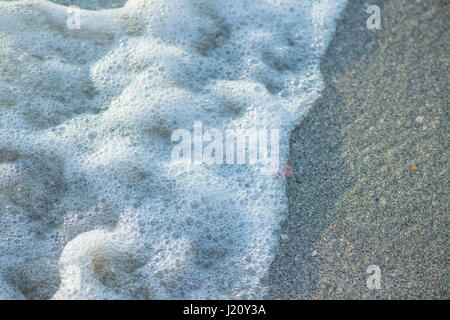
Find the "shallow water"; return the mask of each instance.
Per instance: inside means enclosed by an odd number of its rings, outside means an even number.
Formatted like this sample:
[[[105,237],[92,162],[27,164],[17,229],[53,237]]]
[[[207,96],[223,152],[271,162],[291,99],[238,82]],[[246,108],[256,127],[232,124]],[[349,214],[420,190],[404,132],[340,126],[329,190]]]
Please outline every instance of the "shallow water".
[[[334,31],[335,21],[347,1],[274,1],[143,0],[117,1],[45,1],[0,1],[0,298],[169,299],[263,298],[266,291],[265,275],[273,256],[279,224],[287,207],[283,179],[274,175],[262,175],[258,167],[251,165],[185,165],[171,161],[171,133],[180,128],[191,130],[195,121],[201,121],[204,128],[268,128],[280,130],[280,160],[282,165],[288,157],[289,134],[318,96],[322,88],[319,62]],[[79,28],[69,28],[73,13],[65,5],[76,4],[81,8]]]

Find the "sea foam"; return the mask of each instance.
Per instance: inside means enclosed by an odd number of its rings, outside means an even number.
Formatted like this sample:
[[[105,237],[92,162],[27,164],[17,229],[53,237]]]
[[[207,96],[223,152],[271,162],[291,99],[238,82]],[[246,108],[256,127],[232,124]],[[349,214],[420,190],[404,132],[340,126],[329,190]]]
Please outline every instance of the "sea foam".
[[[287,210],[284,181],[281,177],[261,175],[259,169],[249,165],[181,165],[171,162],[171,133],[178,128],[190,129],[195,121],[202,121],[204,128],[271,128],[280,129],[280,162],[287,162],[289,134],[318,96],[323,85],[318,64],[334,31],[335,21],[346,2],[333,0],[302,1],[290,0],[219,0],[39,1],[0,1],[0,298],[109,299],[171,299],[264,298],[267,287],[266,273],[274,255],[280,221]],[[79,5],[80,29],[67,28],[68,5]]]

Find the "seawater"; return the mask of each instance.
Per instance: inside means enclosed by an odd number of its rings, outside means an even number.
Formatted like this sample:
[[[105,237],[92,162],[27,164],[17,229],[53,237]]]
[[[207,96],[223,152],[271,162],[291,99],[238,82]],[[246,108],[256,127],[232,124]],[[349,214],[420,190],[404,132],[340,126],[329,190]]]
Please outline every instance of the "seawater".
[[[171,161],[173,130],[192,128],[194,121],[202,121],[204,127],[215,128],[224,132],[228,129],[262,128],[280,130],[280,163],[286,163],[289,151],[289,134],[318,96],[323,86],[319,62],[334,32],[336,20],[347,1],[329,0],[224,0],[28,1],[0,1],[0,299],[228,299],[263,298],[267,289],[266,273],[274,255],[280,222],[287,209],[284,181],[281,177],[262,175],[256,166],[216,164],[182,165]],[[80,15],[79,28],[69,28],[74,9]]]

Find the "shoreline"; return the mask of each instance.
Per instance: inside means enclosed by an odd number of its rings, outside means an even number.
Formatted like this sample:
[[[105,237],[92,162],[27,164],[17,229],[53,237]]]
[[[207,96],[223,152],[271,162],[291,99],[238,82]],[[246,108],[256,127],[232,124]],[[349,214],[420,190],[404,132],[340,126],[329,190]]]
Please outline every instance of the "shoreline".
[[[289,162],[294,171],[287,184],[289,211],[281,226],[278,251],[268,274],[270,289],[267,297],[273,299],[448,299],[448,206],[447,201],[448,159],[447,101],[445,97],[448,65],[448,35],[446,23],[450,9],[444,2],[426,3],[412,3],[408,1],[381,0],[371,2],[381,8],[382,30],[370,30],[366,28],[367,13],[365,1],[350,1],[339,19],[335,35],[320,63],[325,85],[322,94],[296,129],[291,133]],[[367,269],[372,264],[381,268],[381,290],[369,290],[366,285]]]

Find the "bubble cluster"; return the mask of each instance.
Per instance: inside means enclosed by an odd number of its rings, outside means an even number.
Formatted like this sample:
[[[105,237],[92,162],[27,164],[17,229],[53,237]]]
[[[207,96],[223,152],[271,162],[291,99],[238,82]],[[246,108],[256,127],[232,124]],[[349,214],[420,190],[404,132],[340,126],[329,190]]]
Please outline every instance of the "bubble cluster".
[[[286,208],[283,180],[263,175],[252,165],[182,165],[171,162],[171,133],[178,128],[192,130],[194,121],[202,121],[204,128],[215,128],[224,132],[229,128],[272,128],[281,130],[280,162],[287,160],[289,133],[312,104],[322,88],[319,61],[334,30],[334,22],[346,1],[246,0],[215,1],[211,0],[47,1],[25,1],[0,1],[0,298],[57,299],[194,299],[263,298],[266,291],[264,276],[273,257],[279,223]],[[80,29],[67,29],[67,4],[80,6]]]

